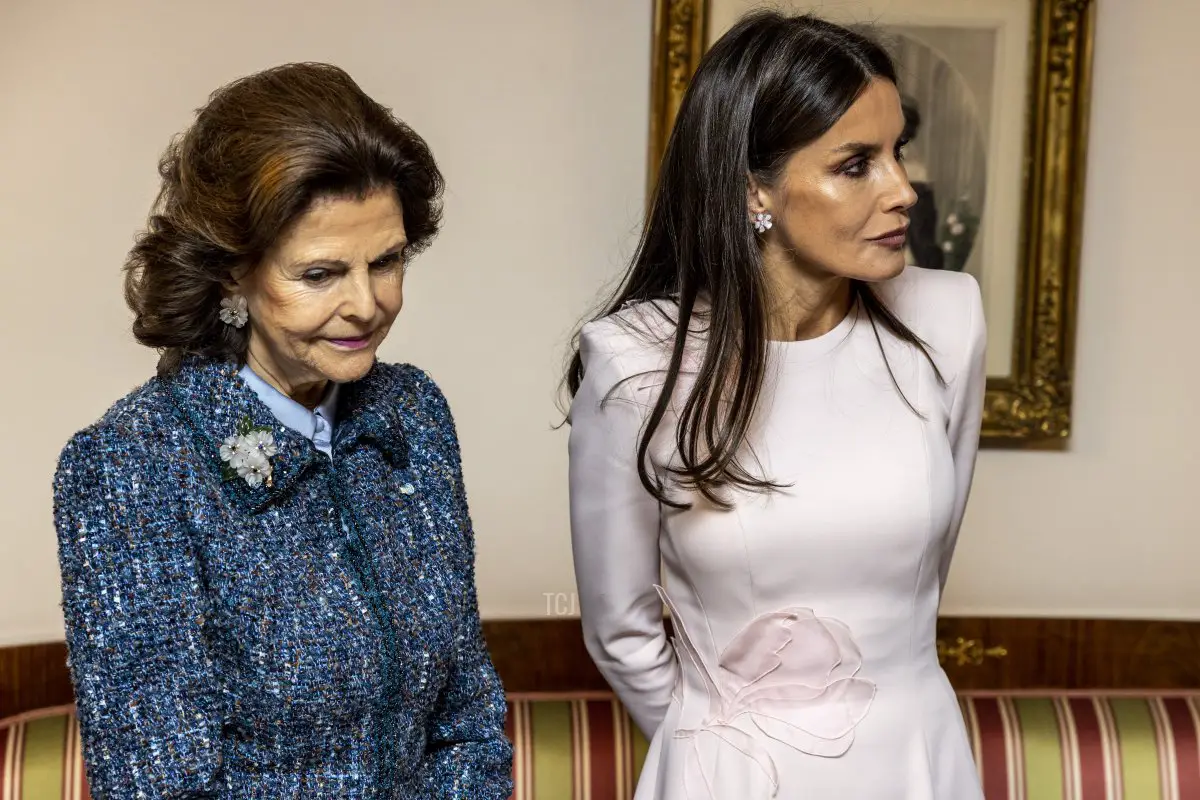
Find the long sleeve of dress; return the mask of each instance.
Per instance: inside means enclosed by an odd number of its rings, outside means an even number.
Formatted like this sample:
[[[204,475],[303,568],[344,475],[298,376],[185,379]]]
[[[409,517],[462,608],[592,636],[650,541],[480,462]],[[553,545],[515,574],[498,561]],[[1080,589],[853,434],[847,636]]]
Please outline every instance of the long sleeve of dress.
[[[972,483],[978,449],[986,385],[986,329],[982,299],[978,283],[970,275],[964,275],[966,302],[970,310],[963,348],[964,359],[952,385],[952,398],[948,419],[948,434],[954,466],[955,480],[955,499],[943,557],[940,566],[940,583],[944,589]]]
[[[478,608],[474,563],[474,535],[462,476],[461,455],[451,413],[443,395],[429,377],[421,376],[436,407],[441,441],[450,443],[442,453],[454,495],[452,502],[460,538],[448,544],[450,557],[464,590],[455,645],[456,653],[449,677],[427,726],[427,752],[421,769],[427,796],[455,800],[506,800],[512,792],[512,748],[504,732],[507,704],[504,690],[484,642]]]
[[[571,407],[569,454],[570,511],[573,553],[584,637],[589,654],[642,731],[651,737],[665,716],[678,668],[664,629],[662,603],[654,587],[660,580],[660,504],[640,483],[637,466],[637,441],[643,426],[644,405],[637,402],[617,356],[608,347],[604,329],[594,324],[584,327],[580,342],[585,375]]]
[[[75,688],[88,779],[93,797],[114,800],[129,798],[200,798],[217,796],[221,775],[221,730],[225,709],[220,688],[216,682],[204,632],[205,598],[191,545],[148,487],[156,484],[150,473],[160,467],[140,450],[102,427],[78,434],[63,451],[55,478],[54,495],[69,662]]]

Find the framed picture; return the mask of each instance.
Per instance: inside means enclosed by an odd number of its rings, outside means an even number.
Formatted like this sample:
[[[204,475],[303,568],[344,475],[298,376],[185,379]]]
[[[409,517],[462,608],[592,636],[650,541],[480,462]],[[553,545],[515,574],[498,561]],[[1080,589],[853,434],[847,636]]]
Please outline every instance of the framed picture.
[[[865,27],[896,59],[905,114],[917,132],[907,149],[909,176],[919,198],[911,213],[909,263],[973,273],[982,288],[989,327],[988,380],[982,433],[983,445],[1061,446],[1070,433],[1075,316],[1090,82],[1094,4],[1089,0],[831,0],[823,3],[793,2],[768,6],[792,13],[810,11],[834,22]],[[651,85],[649,161],[651,186],[687,85],[706,49],[745,13],[763,5],[752,0],[656,0]]]

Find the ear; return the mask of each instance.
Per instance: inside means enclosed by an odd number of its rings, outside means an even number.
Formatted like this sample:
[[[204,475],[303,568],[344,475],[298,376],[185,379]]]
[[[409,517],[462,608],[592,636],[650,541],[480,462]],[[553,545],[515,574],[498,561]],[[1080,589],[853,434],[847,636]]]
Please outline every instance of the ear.
[[[748,213],[752,216],[759,213],[765,212],[770,210],[770,197],[769,193],[763,185],[751,174],[747,180],[747,207]]]
[[[245,285],[248,277],[251,271],[248,265],[242,264],[233,269],[227,277],[221,284],[223,297],[228,297],[239,295],[245,296],[248,287]]]

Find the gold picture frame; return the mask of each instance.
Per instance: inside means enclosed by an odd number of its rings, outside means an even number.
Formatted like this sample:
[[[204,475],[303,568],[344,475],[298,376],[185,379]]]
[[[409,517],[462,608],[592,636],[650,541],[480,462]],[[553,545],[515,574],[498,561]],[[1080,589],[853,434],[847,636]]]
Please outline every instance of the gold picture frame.
[[[1024,135],[1016,297],[1010,374],[988,377],[981,441],[984,446],[1061,448],[1070,434],[1078,283],[1095,5],[1091,0],[1025,0],[1031,4],[1026,127]],[[682,98],[707,45],[710,0],[655,0],[652,59],[648,186],[652,187]]]

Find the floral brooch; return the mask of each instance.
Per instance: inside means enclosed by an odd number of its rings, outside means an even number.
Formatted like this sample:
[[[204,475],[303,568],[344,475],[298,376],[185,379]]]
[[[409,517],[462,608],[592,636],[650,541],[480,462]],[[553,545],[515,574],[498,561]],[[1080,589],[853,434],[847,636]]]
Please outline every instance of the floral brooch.
[[[278,452],[275,441],[269,428],[254,426],[249,418],[245,418],[238,425],[237,433],[226,438],[220,447],[220,455],[223,462],[223,477],[227,480],[241,477],[250,487],[257,487],[265,483],[268,488],[272,485],[272,467],[270,459]]]

